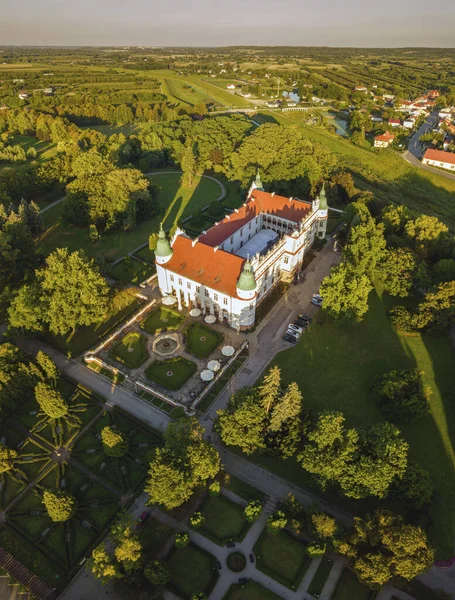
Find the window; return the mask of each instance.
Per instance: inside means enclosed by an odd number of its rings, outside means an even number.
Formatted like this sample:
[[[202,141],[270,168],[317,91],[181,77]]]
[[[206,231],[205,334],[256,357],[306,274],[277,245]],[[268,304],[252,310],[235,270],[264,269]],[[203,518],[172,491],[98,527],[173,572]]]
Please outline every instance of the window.
[[[217,303],[218,299],[218,294],[214,294],[214,299]]]
[[[290,257],[286,256],[284,258],[284,264],[288,264],[289,262],[289,258]]]
[[[205,296],[208,297],[209,297],[209,292],[206,288],[205,290]]]
[[[240,235],[242,238],[243,234],[243,229],[244,228],[240,229]]]
[[[234,238],[235,237],[231,236],[230,241],[231,245],[233,242]]]
[[[189,282],[187,282],[187,288],[190,289],[191,289],[191,283]]]
[[[196,286],[196,293],[200,293],[200,286]]]
[[[249,230],[251,230],[251,227],[252,225],[250,221],[249,226]]]
[[[179,285],[182,285],[182,278],[179,278],[178,281]]]
[[[174,275],[171,274],[170,277],[170,281],[173,282],[174,280]]]
[[[223,300],[224,305],[228,305],[228,298],[225,297]]]
[[[249,309],[251,312],[254,308],[254,303],[251,303],[249,306]]]

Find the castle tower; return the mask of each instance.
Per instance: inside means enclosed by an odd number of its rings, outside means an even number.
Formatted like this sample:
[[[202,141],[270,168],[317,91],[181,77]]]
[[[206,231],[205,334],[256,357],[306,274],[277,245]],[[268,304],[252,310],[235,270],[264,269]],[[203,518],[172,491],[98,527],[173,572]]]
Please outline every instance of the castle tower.
[[[262,180],[261,181],[259,169],[257,169],[257,172],[256,176],[251,185],[248,194],[248,198],[254,190],[257,189],[260,191],[264,191]]]
[[[321,238],[325,238],[326,234],[327,223],[328,213],[328,206],[326,194],[325,189],[325,185],[324,183],[318,197],[318,226],[317,235]]]
[[[162,265],[168,262],[172,256],[173,251],[163,229],[162,223],[161,222],[155,252],[155,260],[158,265]]]

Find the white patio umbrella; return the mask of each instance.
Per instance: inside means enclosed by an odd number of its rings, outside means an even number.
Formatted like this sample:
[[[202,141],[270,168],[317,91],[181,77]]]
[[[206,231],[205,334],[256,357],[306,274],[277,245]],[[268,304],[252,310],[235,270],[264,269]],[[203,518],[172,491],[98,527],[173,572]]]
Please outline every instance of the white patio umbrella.
[[[210,370],[206,369],[201,372],[200,376],[203,381],[209,381],[213,379],[214,377],[214,372]]]
[[[165,305],[169,306],[175,304],[176,300],[177,299],[170,296],[167,296],[162,299],[162,304]]]
[[[219,361],[217,360],[210,360],[207,366],[211,371],[215,372],[219,370],[221,366]]]
[[[212,324],[216,322],[216,317],[213,315],[207,315],[204,320],[205,320],[206,323]]]
[[[227,345],[228,346],[224,346],[221,351],[224,356],[231,356],[233,355],[235,351],[234,347]]]
[[[194,308],[190,310],[189,314],[193,317],[197,317],[201,315],[201,310],[197,308]]]

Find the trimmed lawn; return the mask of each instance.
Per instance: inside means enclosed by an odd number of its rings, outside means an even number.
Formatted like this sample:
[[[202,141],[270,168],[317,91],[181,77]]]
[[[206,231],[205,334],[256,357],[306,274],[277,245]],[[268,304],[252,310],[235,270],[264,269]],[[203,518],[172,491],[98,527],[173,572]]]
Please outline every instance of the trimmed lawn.
[[[198,531],[222,547],[231,541],[241,541],[245,536],[250,526],[250,524],[245,520],[242,507],[234,503],[221,494],[215,497],[208,497],[199,510],[206,519],[205,523]]]
[[[281,598],[255,581],[250,580],[245,584],[232,584],[223,598],[223,600],[281,600]]]
[[[113,308],[108,312],[105,318],[101,323],[90,326],[83,326],[78,328],[74,334],[70,333],[68,336],[53,335],[49,333],[45,335],[45,341],[58,350],[66,354],[70,351],[73,358],[79,355],[93,346],[124,320],[142,307],[143,301],[136,297],[130,296],[128,305],[120,310]]]
[[[263,501],[266,495],[266,494],[249,484],[225,471],[221,475],[221,485],[245,500],[249,502],[255,500]]]
[[[144,336],[136,332],[131,331],[127,333],[117,345],[113,347],[109,354],[113,358],[131,368],[138,368],[148,357],[146,346],[147,341]]]
[[[109,275],[115,279],[126,283],[130,283],[138,285],[155,274],[156,270],[155,265],[143,262],[142,260],[133,258],[129,260],[124,259],[114,267],[110,271]]]
[[[151,334],[153,334],[168,330],[174,330],[178,328],[182,322],[184,318],[182,314],[165,306],[159,306],[158,308],[152,311],[146,319],[140,323],[141,328]]]
[[[150,561],[155,559],[160,551],[164,546],[174,531],[172,528],[158,520],[151,517],[140,531],[139,535],[146,561]]]
[[[305,546],[281,530],[276,534],[272,534],[264,530],[254,547],[254,551],[256,558],[256,568],[285,586],[291,589],[297,589],[311,561],[306,552]]]
[[[126,378],[120,373],[115,373],[112,371],[95,362],[85,363],[85,366],[91,370],[112,380],[113,384],[116,385],[121,384]]]
[[[390,370],[417,368],[424,371],[424,383],[430,386],[433,393],[430,398],[431,414],[415,423],[400,425],[400,429],[410,446],[408,458],[419,463],[429,471],[435,483],[437,493],[431,512],[433,523],[429,531],[432,542],[436,547],[438,559],[453,555],[453,540],[455,529],[455,514],[452,509],[455,502],[455,390],[453,384],[453,366],[455,362],[455,352],[447,335],[442,332],[409,337],[397,334],[391,326],[386,314],[393,301],[388,297],[380,298],[375,290],[370,295],[370,309],[362,323],[352,326],[336,324],[320,310],[312,324],[296,346],[279,354],[273,362],[281,368],[283,385],[296,380],[304,393],[306,406],[316,413],[325,410],[340,410],[346,415],[346,426],[363,426],[384,420],[372,395],[372,389],[376,377]],[[282,461],[270,456],[255,457],[254,461],[301,486],[308,485],[309,478],[293,459]],[[336,493],[317,494],[357,514],[361,506],[367,503],[340,498]]]
[[[324,555],[319,565],[307,590],[308,593],[318,599],[322,592],[324,586],[328,578],[333,565],[333,560],[328,557],[329,556]]]
[[[185,330],[186,338],[186,350],[198,358],[206,358],[216,349],[223,339],[222,335],[216,331],[198,323],[193,323]]]
[[[377,593],[371,590],[359,582],[356,576],[349,569],[344,569],[337,584],[331,600],[373,600]]]
[[[144,371],[147,378],[167,388],[167,389],[176,390],[180,389],[189,378],[196,372],[197,368],[196,364],[182,357],[178,357],[173,359],[169,359],[164,361],[156,361]]]
[[[171,579],[169,587],[185,600],[190,600],[192,595],[199,592],[203,592],[208,596],[219,578],[218,574],[215,557],[195,545],[191,543],[186,548],[173,550],[168,558],[168,562],[171,572]]]

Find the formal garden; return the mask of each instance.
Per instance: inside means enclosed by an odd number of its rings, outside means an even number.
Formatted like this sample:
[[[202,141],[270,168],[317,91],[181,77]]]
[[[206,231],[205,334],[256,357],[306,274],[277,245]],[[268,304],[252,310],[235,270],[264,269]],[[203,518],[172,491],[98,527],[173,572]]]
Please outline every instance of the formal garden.
[[[168,587],[184,600],[191,600],[191,595],[202,592],[208,597],[211,591],[215,586],[219,576],[215,557],[201,548],[191,542],[187,547],[173,550],[167,560],[170,568],[171,579]]]
[[[269,590],[253,580],[249,580],[246,584],[240,584],[238,583],[231,585],[228,591],[223,598],[223,600],[281,600],[281,598]]]
[[[226,496],[222,495],[214,497],[209,496],[200,507],[199,510],[203,517],[204,521],[203,525],[197,530],[220,546],[224,546],[230,542],[241,542],[250,528],[250,524],[245,520],[243,508],[230,500]]]
[[[0,430],[1,442],[8,450],[8,465],[4,464],[0,486],[0,502],[2,513],[2,523],[0,527],[0,545],[16,557],[50,587],[60,589],[68,582],[78,569],[81,561],[105,535],[108,527],[120,509],[130,504],[146,478],[149,461],[153,458],[155,450],[162,442],[161,436],[119,408],[107,409],[101,397],[61,376],[53,389],[38,383],[35,394],[40,403],[31,398]],[[52,396],[53,408],[46,404],[46,398]]]

